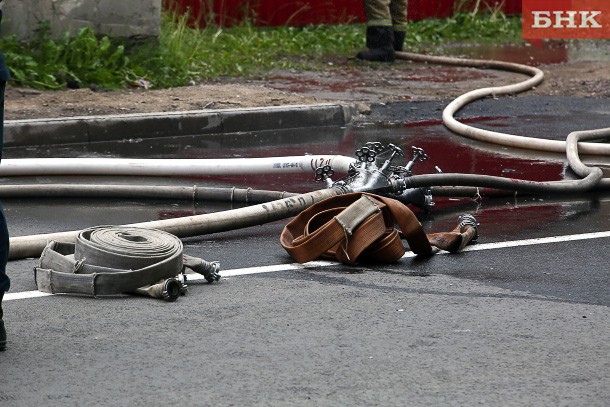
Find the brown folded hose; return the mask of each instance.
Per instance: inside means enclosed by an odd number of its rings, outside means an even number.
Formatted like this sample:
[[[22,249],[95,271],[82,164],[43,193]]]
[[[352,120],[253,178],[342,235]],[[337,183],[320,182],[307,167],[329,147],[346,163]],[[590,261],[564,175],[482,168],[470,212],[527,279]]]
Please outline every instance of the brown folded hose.
[[[302,212],[285,226],[280,237],[280,243],[295,261],[303,263],[320,258],[336,260],[349,265],[355,265],[362,261],[369,261],[389,263],[399,260],[406,251],[401,239],[406,239],[410,248],[415,254],[427,256],[434,253],[434,247],[455,253],[478,237],[476,220],[470,215],[467,221],[462,220],[453,231],[426,235],[420,223],[410,209],[398,201],[393,199],[366,193],[352,193],[326,199],[313,205]]]

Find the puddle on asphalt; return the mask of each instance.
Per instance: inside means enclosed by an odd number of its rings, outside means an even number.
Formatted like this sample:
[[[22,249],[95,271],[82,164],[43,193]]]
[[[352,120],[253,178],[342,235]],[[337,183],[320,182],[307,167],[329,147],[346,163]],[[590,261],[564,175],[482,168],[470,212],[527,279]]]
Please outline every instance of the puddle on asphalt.
[[[385,145],[392,143],[402,147],[408,157],[396,159],[396,164],[405,165],[409,157],[412,145],[424,149],[430,159],[415,166],[414,173],[431,173],[437,171],[437,167],[444,172],[476,173],[541,181],[562,179],[564,172],[564,163],[561,156],[543,159],[538,155],[520,151],[512,155],[504,148],[471,141],[453,135],[439,122],[431,121],[393,126],[376,126],[359,128],[314,130],[305,137],[292,131],[259,132],[250,134],[193,136],[139,140],[130,142],[113,142],[7,149],[4,158],[50,157],[112,157],[161,159],[166,158],[200,159],[221,158],[237,158],[320,154],[324,155],[337,154],[353,157],[356,150],[369,141],[378,141]],[[273,177],[257,175],[253,176],[201,177],[194,175],[186,179],[210,181],[269,189],[286,189],[292,187],[299,191],[310,190],[320,184],[312,183],[309,175],[301,176],[290,175]],[[485,122],[491,126],[497,125],[496,118],[478,118],[477,122]]]

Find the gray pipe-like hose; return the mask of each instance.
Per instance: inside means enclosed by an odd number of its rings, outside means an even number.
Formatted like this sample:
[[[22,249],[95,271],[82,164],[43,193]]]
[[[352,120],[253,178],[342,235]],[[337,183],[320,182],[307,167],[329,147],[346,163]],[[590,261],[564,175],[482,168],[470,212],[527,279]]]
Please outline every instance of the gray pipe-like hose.
[[[429,188],[433,197],[463,197],[476,199],[484,197],[498,197],[514,195],[514,192],[503,190],[481,187],[453,186],[433,186]]]
[[[610,179],[603,179],[603,171],[598,167],[587,167],[579,158],[578,150],[581,145],[580,140],[592,140],[610,136],[610,128],[594,130],[571,132],[566,141],[566,153],[570,167],[580,176],[585,178],[578,180],[570,180],[543,182],[538,182],[492,176],[472,174],[455,174],[447,173],[411,176],[405,179],[407,188],[435,186],[465,186],[491,188],[516,191],[547,193],[568,193],[579,192],[610,187]]]
[[[602,168],[586,166],[579,158],[580,140],[592,140],[610,136],[610,128],[571,132],[566,139],[566,154],[569,166],[573,169],[575,173],[584,178],[579,180],[570,180],[543,182],[538,182],[492,176],[472,174],[455,174],[447,173],[423,175],[418,175],[405,178],[407,188],[439,186],[465,187],[463,186],[491,188],[516,191],[546,193],[568,193],[581,192],[596,189],[610,188],[610,179],[604,179]]]
[[[298,194],[288,192],[264,190],[257,190],[250,188],[241,188],[186,186],[131,185],[91,184],[22,184],[20,185],[0,185],[0,199],[5,198],[97,198],[101,197],[119,199],[164,199],[198,201],[215,201],[249,203],[260,203],[267,202],[297,195]]]
[[[294,216],[313,204],[324,199],[349,192],[346,188],[331,188],[311,192],[266,203],[220,212],[170,219],[130,224],[125,226],[141,227],[162,230],[178,237],[188,237],[232,230],[259,225]],[[63,232],[16,237],[10,239],[9,260],[39,256],[49,241],[53,240],[63,242],[73,242],[80,231]]]
[[[432,174],[424,175],[416,175],[405,179],[406,188],[411,188],[435,186],[465,186],[491,188],[506,190],[543,193],[567,193],[582,192],[590,190],[598,184],[604,174],[600,168],[592,167],[590,173],[584,179],[578,180],[571,180],[540,182],[523,180],[486,175],[453,173]]]

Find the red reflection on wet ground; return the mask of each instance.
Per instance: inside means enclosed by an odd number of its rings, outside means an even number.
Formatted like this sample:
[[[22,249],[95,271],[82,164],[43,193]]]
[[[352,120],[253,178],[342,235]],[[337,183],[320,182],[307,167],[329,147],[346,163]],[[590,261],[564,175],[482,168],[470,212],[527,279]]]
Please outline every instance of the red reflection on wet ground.
[[[564,41],[556,40],[554,41],[546,41],[539,45],[507,45],[499,46],[495,44],[487,44],[461,47],[452,46],[444,49],[448,55],[475,59],[494,60],[524,64],[528,65],[557,64],[568,62],[568,43]]]
[[[466,144],[462,144],[451,138],[430,137],[417,140],[417,147],[424,149],[431,159],[416,166],[414,174],[436,172],[434,167],[439,166],[444,173],[452,173],[481,174],[536,181],[552,181],[561,179],[564,167],[563,162],[520,158],[515,156],[503,155],[489,151],[476,149]],[[404,145],[405,151],[410,151],[410,146]]]
[[[367,92],[367,88],[371,86],[371,78],[367,76],[365,72],[359,70],[343,68],[339,75],[334,75],[323,78],[307,79],[307,73],[302,73],[297,77],[285,75],[270,76],[269,81],[273,88],[284,91],[300,93],[320,92],[321,91],[335,94]],[[402,71],[393,71],[391,81],[416,82],[447,83],[481,79],[490,77],[489,73],[483,70],[436,65],[433,69],[429,69],[423,65],[419,66],[410,66],[410,69]],[[407,100],[411,98],[406,95],[403,99]]]
[[[470,123],[474,123],[485,122],[487,126],[494,127],[510,127],[505,123],[493,123],[499,120],[508,119],[508,116],[478,116],[471,118],[460,118],[460,122],[465,124]],[[403,123],[403,127],[410,127],[412,128],[421,127],[423,128],[433,126],[442,126],[443,124],[442,119],[436,119],[434,120],[426,120],[414,122]]]
[[[563,179],[564,164],[560,157],[553,161],[534,158],[525,158],[505,152],[500,147],[497,151],[475,148],[470,144],[462,143],[460,138],[447,136],[441,124],[436,122],[423,122],[406,124],[403,128],[389,129],[392,133],[392,142],[402,147],[407,155],[401,165],[410,159],[411,145],[424,149],[430,160],[416,164],[413,170],[414,174],[435,173],[437,165],[445,173],[481,174],[536,181],[550,181]],[[336,154],[350,156],[367,141],[377,141],[372,138],[364,140],[358,129],[347,131],[343,138],[330,140],[313,144],[289,143],[276,143],[271,150],[266,146],[237,149],[219,149],[212,152],[208,149],[188,149],[187,158],[294,156],[292,155],[314,154],[329,155]],[[250,175],[199,177],[230,186],[285,190],[300,192],[322,188],[324,184],[313,183],[313,174]],[[483,117],[472,120],[483,121]],[[496,118],[487,118],[486,122]]]
[[[297,77],[288,75],[276,75],[268,78],[267,85],[279,90],[304,94],[315,92],[319,96],[339,98],[343,95],[359,93],[366,93],[368,87],[375,86],[375,82],[384,81],[377,72],[353,66],[345,62],[336,64],[337,72],[329,73],[326,77],[301,71]],[[443,55],[456,57],[510,62],[536,66],[546,64],[558,64],[568,62],[568,44],[563,41],[545,41],[540,46],[528,45],[505,45],[489,44],[465,46],[449,46],[442,49]],[[399,61],[390,67],[387,80],[395,83],[402,82],[418,82],[443,83],[462,82],[492,77],[489,72],[479,69],[452,66],[436,65],[432,68],[425,64],[411,64],[400,66],[406,61]],[[403,98],[409,100],[409,96]]]
[[[401,79],[407,81],[413,81],[439,83],[447,83],[481,79],[490,77],[490,75],[483,70],[479,70],[464,68],[447,67],[445,66],[437,65],[432,69],[425,69],[405,72],[405,74],[400,76]]]

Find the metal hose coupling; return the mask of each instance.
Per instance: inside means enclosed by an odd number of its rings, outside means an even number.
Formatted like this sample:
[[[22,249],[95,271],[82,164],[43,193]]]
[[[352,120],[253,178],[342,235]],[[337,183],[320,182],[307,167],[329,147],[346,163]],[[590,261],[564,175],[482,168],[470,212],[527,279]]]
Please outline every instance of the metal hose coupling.
[[[458,221],[461,233],[465,231],[466,227],[472,227],[475,233],[471,241],[472,242],[476,241],[479,236],[478,229],[480,224],[472,214],[463,214],[458,217]]]
[[[215,281],[219,281],[221,277],[219,273],[220,269],[220,264],[218,261],[214,261],[210,262],[203,259],[187,255],[183,255],[183,265],[188,268],[195,272],[204,276],[208,283],[212,283]]]
[[[139,288],[133,291],[134,294],[137,294],[165,300],[165,301],[172,302],[178,299],[179,296],[184,292],[182,283],[176,278],[169,278],[154,284]]]

